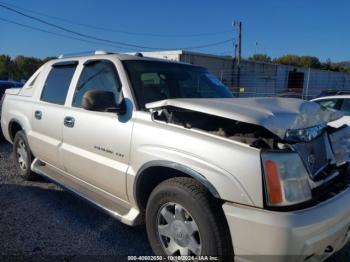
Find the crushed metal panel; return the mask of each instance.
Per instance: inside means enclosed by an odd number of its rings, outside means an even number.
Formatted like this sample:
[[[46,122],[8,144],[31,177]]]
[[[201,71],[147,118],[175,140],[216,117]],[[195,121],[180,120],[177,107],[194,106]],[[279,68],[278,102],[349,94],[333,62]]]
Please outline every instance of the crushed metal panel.
[[[315,126],[339,119],[343,116],[339,111],[322,108],[317,103],[306,101],[300,99],[286,98],[263,98],[218,98],[213,99],[199,98],[195,99],[185,98],[164,100],[146,104],[146,108],[151,109],[156,109],[168,106],[176,107],[205,113],[243,122],[262,126],[264,127],[282,139],[284,139],[287,131],[291,129],[300,129]]]
[[[343,164],[348,161],[350,160],[350,127],[346,126],[337,131],[336,131],[329,135],[330,140],[332,149],[335,157],[336,164],[339,165]]]

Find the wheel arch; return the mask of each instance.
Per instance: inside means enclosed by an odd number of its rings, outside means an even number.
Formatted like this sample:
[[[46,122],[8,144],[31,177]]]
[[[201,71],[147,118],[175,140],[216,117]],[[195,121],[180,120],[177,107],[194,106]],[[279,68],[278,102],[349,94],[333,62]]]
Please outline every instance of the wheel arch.
[[[189,177],[194,179],[204,186],[214,197],[220,199],[221,197],[216,189],[203,175],[196,171],[184,165],[175,162],[164,160],[155,160],[146,163],[140,168],[136,175],[134,183],[134,197],[136,202],[138,206],[141,210],[145,210],[149,197],[154,188],[162,182],[168,179],[175,177]]]
[[[17,132],[22,130],[22,131],[26,132],[25,131],[24,127],[18,119],[14,118],[10,120],[8,126],[8,131],[9,137],[12,143],[14,140],[15,136]]]

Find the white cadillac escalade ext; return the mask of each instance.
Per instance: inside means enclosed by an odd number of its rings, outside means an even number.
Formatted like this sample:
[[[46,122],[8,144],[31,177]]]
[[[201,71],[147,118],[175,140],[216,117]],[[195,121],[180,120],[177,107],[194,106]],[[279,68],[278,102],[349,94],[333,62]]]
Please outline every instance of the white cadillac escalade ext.
[[[222,261],[243,260],[306,261],[323,260],[344,246],[350,238],[350,177],[349,173],[350,137],[349,127],[333,128],[326,124],[341,117],[339,112],[324,108],[315,103],[294,99],[270,98],[234,98],[226,87],[204,68],[173,62],[128,55],[99,52],[89,56],[79,57],[65,57],[47,62],[28,81],[22,89],[7,90],[3,103],[1,125],[5,138],[12,143],[17,171],[24,179],[33,179],[36,174],[43,175],[91,202],[127,225],[146,223],[149,241],[155,254],[177,256],[183,255],[190,256],[213,255]]]

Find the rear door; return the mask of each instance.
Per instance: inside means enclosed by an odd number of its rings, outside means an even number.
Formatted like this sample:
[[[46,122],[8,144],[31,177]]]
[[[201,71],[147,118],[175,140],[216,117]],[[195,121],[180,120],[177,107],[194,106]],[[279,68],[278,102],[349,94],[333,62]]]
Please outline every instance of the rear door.
[[[66,125],[63,128],[63,135],[62,158],[67,172],[71,175],[93,186],[102,192],[106,192],[123,200],[127,200],[126,187],[126,173],[129,161],[129,156],[132,128],[132,108],[127,108],[127,113],[118,117],[117,113],[106,112],[90,111],[83,109],[83,98],[86,93],[93,90],[113,92],[117,105],[121,101],[123,96],[121,83],[114,63],[108,60],[90,60],[85,63],[83,68],[73,95],[72,107],[68,108],[65,114]]]
[[[41,93],[40,100],[35,103],[32,112],[32,132],[28,133],[31,148],[35,156],[44,161],[58,168],[62,169],[63,165],[59,155],[59,148],[62,142],[62,135],[63,121],[66,108],[64,106],[69,88],[78,63],[75,61],[70,62],[58,63],[53,65],[48,75]]]

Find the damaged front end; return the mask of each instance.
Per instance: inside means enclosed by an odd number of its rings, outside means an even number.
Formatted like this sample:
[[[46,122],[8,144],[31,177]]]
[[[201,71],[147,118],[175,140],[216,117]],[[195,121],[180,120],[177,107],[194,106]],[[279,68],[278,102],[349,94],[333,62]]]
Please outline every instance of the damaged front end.
[[[253,98],[255,99],[178,99],[161,101],[146,105],[153,113],[154,120],[181,126],[185,128],[198,130],[252,147],[261,150],[261,157],[265,188],[265,202],[267,208],[291,209],[314,204],[333,196],[350,187],[349,171],[350,149],[350,127],[346,126],[337,129],[327,126],[327,123],[341,117],[339,112],[320,108],[317,104],[295,99]]]
[[[266,200],[267,206],[272,207],[293,207],[298,208],[311,205],[316,204],[336,195],[348,188],[350,184],[349,175],[350,135],[350,127],[345,126],[338,129],[325,126],[319,128],[312,139],[293,141],[286,141],[290,147],[289,152],[276,150],[272,151],[262,151],[262,160],[264,172]]]

